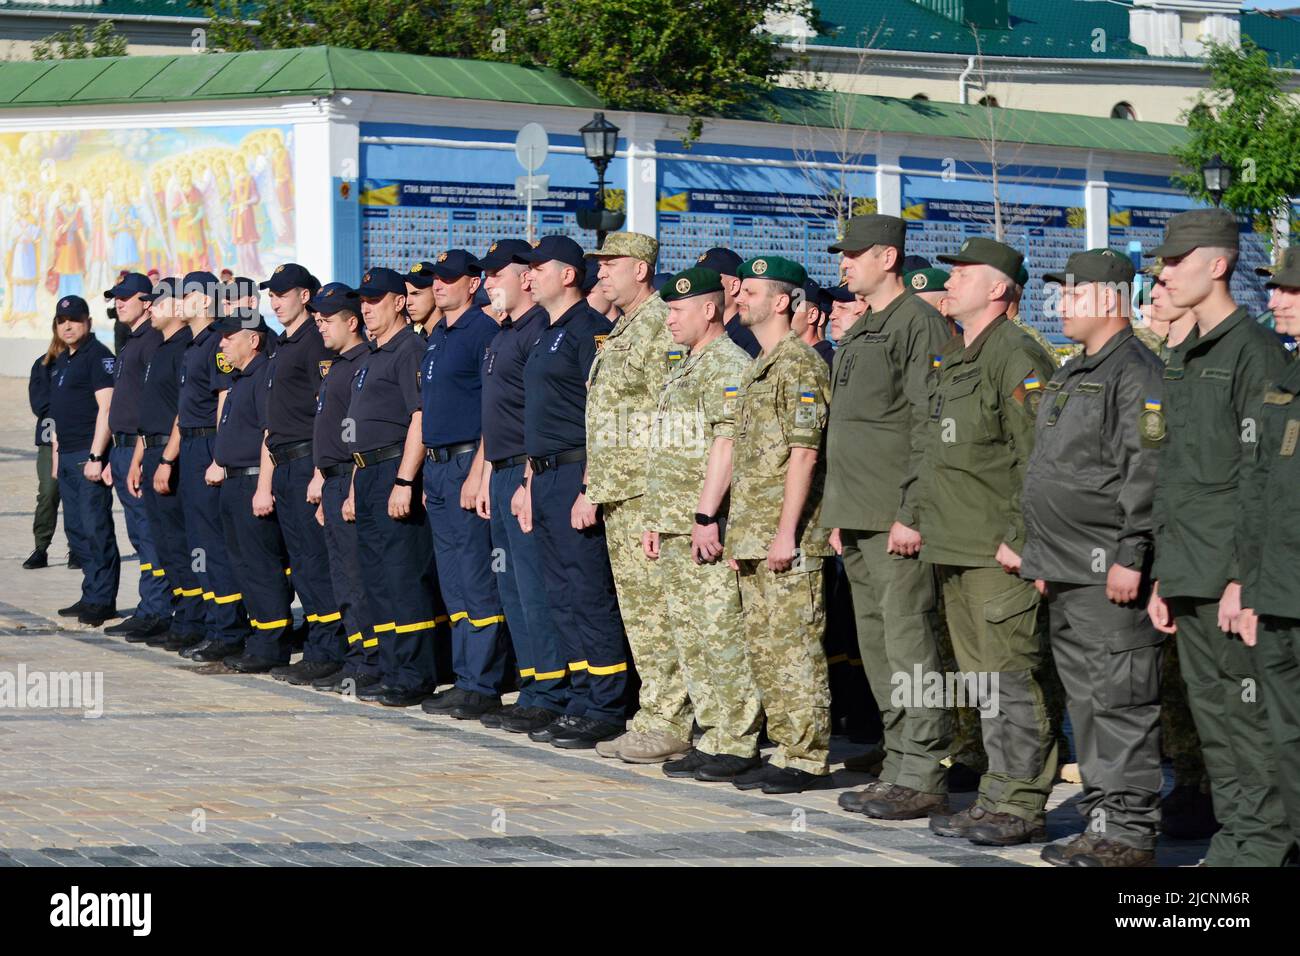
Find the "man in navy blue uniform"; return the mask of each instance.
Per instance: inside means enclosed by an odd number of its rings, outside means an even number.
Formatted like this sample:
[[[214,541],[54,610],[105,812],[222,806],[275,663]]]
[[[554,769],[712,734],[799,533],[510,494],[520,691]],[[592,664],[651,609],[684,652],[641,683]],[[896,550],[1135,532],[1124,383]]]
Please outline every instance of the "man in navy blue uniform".
[[[186,550],[201,587],[206,619],[205,640],[182,649],[180,655],[199,662],[217,662],[242,652],[248,628],[221,526],[219,488],[206,484],[205,476],[211,464],[220,408],[229,387],[233,367],[220,350],[220,333],[211,327],[220,306],[218,281],[209,271],[187,273],[182,281],[181,311],[192,337],[181,361],[177,420],[154,475],[154,490],[163,495],[171,484],[174,469],[179,465],[179,482],[186,532]]]
[[[271,308],[285,330],[268,344],[269,365],[265,385],[268,395],[266,436],[258,491],[254,499],[254,511],[259,517],[276,512],[293,573],[292,583],[299,596],[308,627],[302,660],[288,668],[272,670],[272,675],[293,684],[305,684],[337,673],[342,667],[344,640],[341,611],[332,589],[324,531],[315,519],[316,506],[308,500],[308,488],[314,476],[313,431],[316,396],[333,357],[306,306],[321,284],[301,264],[281,264],[260,287],[270,292]]]
[[[315,475],[306,495],[317,507],[317,518],[324,530],[333,589],[342,616],[347,643],[343,667],[335,673],[312,681],[313,688],[341,692],[368,690],[380,681],[378,638],[371,632],[375,618],[366,601],[359,561],[355,524],[343,518],[343,506],[349,495],[355,465],[344,438],[353,375],[370,349],[365,341],[358,293],[343,283],[326,283],[308,304],[315,316],[323,340],[334,357],[324,363],[326,371],[317,395],[313,437]]]
[[[422,261],[413,264],[404,276],[407,291],[406,302],[406,319],[417,334],[427,340],[430,331],[437,322],[440,316],[434,290],[434,264],[428,261]]]
[[[113,387],[114,358],[109,350],[92,335],[88,305],[79,296],[71,295],[60,298],[56,305],[56,332],[68,348],[55,361],[51,374],[50,414],[55,426],[56,473],[64,506],[65,529],[73,555],[81,562],[83,575],[81,599],[57,613],[95,627],[118,615],[115,606],[120,574],[120,559],[112,515],[112,493],[104,467],[110,439],[108,417]]]
[[[139,597],[135,613],[123,621],[105,628],[106,635],[141,635],[143,639],[164,638],[170,628],[171,600],[153,529],[143,500],[131,493],[128,479],[138,437],[138,426],[145,369],[163,338],[149,320],[154,286],[144,274],[127,272],[116,286],[104,293],[105,299],[113,303],[119,321],[129,328],[129,334],[118,353],[114,368],[114,383],[108,421],[111,437],[109,465],[123,509],[128,537],[139,559]]]
[[[483,360],[482,421],[484,464],[476,505],[479,515],[491,521],[492,547],[506,556],[496,580],[519,673],[519,696],[514,706],[497,715],[497,724],[512,732],[527,733],[542,729],[565,713],[569,701],[567,659],[561,652],[556,626],[551,615],[536,533],[524,533],[511,511],[512,500],[523,482],[527,458],[524,448],[524,367],[532,347],[550,323],[545,309],[535,303],[527,282],[527,266],[514,258],[528,255],[532,248],[522,239],[503,239],[493,244],[481,262],[493,308],[504,316]],[[480,719],[493,727],[492,714]]]
[[[268,420],[270,363],[264,354],[271,331],[259,314],[238,310],[244,314],[219,317],[211,329],[221,336],[221,352],[232,366],[231,385],[222,406],[217,434],[213,446],[213,460],[204,474],[207,486],[219,489],[222,530],[252,629],[241,652],[224,658],[225,665],[239,673],[265,673],[289,661],[293,590],[285,573],[286,549],[274,509],[258,515],[255,500],[265,484],[262,474],[265,432]]]
[[[166,278],[155,286],[148,318],[161,340],[145,369],[140,400],[137,439],[127,479],[128,489],[145,507],[160,564],[153,571],[162,571],[173,609],[165,635],[149,637],[128,633],[126,642],[145,643],[177,652],[201,641],[206,628],[202,587],[193,569],[186,543],[183,507],[174,470],[163,492],[155,490],[155,475],[173,431],[177,414],[181,365],[192,336],[181,315],[180,278]]]
[[[752,331],[740,322],[738,298],[742,282],[738,275],[742,257],[730,249],[723,247],[715,247],[698,256],[696,267],[711,269],[721,275],[724,292],[724,328],[729,337],[753,359],[759,354],[760,346]]]
[[[440,254],[432,268],[434,299],[442,316],[430,330],[421,370],[423,405],[424,489],[440,591],[449,614],[452,631],[453,689],[424,704],[424,711],[470,720],[500,709],[500,689],[505,667],[503,616],[496,585],[489,524],[474,509],[484,457],[480,442],[482,362],[488,345],[498,330],[496,323],[471,301],[480,284],[481,265],[468,251],[455,249]]]
[[[406,285],[401,275],[391,269],[373,268],[364,273],[359,290],[363,318],[371,337],[368,354],[359,361],[351,382],[352,392],[347,416],[352,425],[349,446],[355,464],[349,501],[344,505],[344,517],[355,514],[359,558],[367,600],[377,615],[372,632],[378,637],[382,676],[381,683],[356,693],[360,700],[376,700],[387,706],[412,706],[425,700],[436,685],[432,636],[436,624],[432,593],[421,580],[433,552],[427,518],[418,488],[423,457],[420,371],[425,342],[404,320]]]
[[[536,529],[551,608],[570,672],[571,692],[565,714],[546,726],[530,733],[529,738],[565,749],[588,749],[625,732],[624,699],[627,676],[625,641],[604,534],[596,506],[585,504],[587,377],[596,354],[613,325],[587,305],[580,288],[587,265],[580,246],[568,237],[546,236],[524,258],[529,264],[528,282],[535,300],[546,310],[549,322],[530,351],[525,367],[525,449],[529,458],[525,482],[511,505],[525,533]]]

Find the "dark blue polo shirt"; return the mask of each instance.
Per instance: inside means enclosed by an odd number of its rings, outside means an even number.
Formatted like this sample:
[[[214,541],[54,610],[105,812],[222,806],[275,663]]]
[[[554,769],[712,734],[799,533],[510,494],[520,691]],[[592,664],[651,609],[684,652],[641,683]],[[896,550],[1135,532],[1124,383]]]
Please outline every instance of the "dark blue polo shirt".
[[[140,326],[130,333],[117,355],[114,372],[114,393],[109,415],[109,430],[114,433],[137,434],[144,373],[152,357],[162,341],[162,335],[146,319],[141,322]]]
[[[478,440],[481,434],[482,384],[483,361],[489,344],[499,331],[498,324],[480,308],[472,306],[449,327],[444,317],[430,331],[422,363],[423,441],[426,446],[437,447]]]
[[[741,323],[739,312],[733,318],[725,323],[724,329],[733,342],[740,347],[752,358],[756,358],[761,350],[761,346],[753,332]]]
[[[834,346],[830,341],[823,339],[816,342],[813,346],[814,350],[827,362],[828,366],[833,365]]]
[[[49,416],[52,363],[45,365],[45,356],[43,355],[34,362],[29,377],[29,405],[37,420],[34,439],[35,446],[50,445],[44,423]]]
[[[602,339],[612,330],[612,323],[589,306],[583,298],[543,330],[530,351],[525,368],[525,452],[532,457],[544,457],[585,446],[585,411],[587,395],[586,380],[598,349],[597,335]]]
[[[264,354],[258,352],[244,370],[235,369],[231,374],[231,386],[222,410],[222,414],[213,450],[213,458],[221,466],[231,468],[260,466],[267,416],[267,390],[265,386],[270,365]]]
[[[56,360],[51,369],[50,416],[54,421],[60,454],[86,451],[91,448],[98,411],[98,404],[94,396],[96,391],[113,386],[113,369],[115,360],[110,350],[91,334],[75,352],[65,351]]]
[[[231,376],[229,364],[220,352],[221,335],[209,325],[191,340],[182,361],[178,407],[179,423],[181,428],[211,427],[215,425],[219,393],[230,387]]]
[[[268,412],[268,443],[271,449],[283,444],[312,440],[314,424],[314,410],[318,392],[330,361],[334,359],[334,353],[326,347],[314,320],[308,314],[291,337],[285,334],[271,339],[268,378],[270,397]]]
[[[169,434],[176,419],[179,395],[181,366],[188,346],[192,339],[192,332],[188,326],[180,326],[170,337],[162,340],[145,369],[143,380],[138,428],[139,434],[152,435]]]
[[[530,351],[549,323],[549,318],[544,308],[535,305],[516,321],[506,318],[489,344],[483,361],[482,410],[482,429],[485,458],[490,461],[511,458],[524,453],[524,369]]]
[[[369,354],[369,343],[363,342],[336,356],[332,361],[317,393],[313,434],[313,463],[317,469],[343,463],[353,458],[343,440],[343,419],[347,416],[351,395],[352,379],[359,366]]]
[[[370,351],[359,359],[351,380],[351,396],[347,414],[354,422],[354,439],[348,446],[349,452],[368,452],[405,440],[412,414],[421,409],[420,373],[425,341],[408,326],[402,326],[384,346],[378,348],[373,340],[368,344]]]

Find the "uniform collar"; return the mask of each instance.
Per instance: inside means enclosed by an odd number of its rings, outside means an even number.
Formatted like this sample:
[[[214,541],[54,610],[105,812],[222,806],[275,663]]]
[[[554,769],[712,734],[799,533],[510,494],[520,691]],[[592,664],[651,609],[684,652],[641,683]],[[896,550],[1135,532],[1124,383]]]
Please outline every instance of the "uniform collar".
[[[471,324],[476,321],[476,313],[486,316],[478,306],[472,305],[453,323],[449,325],[444,315],[433,328],[441,330],[446,333],[459,329],[467,327]]]
[[[580,314],[581,310],[588,307],[586,300],[582,298],[575,303],[560,316],[552,325],[558,326],[566,324],[569,320]]]
[[[685,373],[701,361],[703,357],[713,351],[718,344],[724,340],[730,340],[724,328],[721,334],[706,344],[702,348],[692,349],[686,359],[679,364],[678,368],[674,370],[671,377],[677,377]]]
[[[962,356],[963,361],[973,362],[977,359],[980,352],[991,336],[998,328],[1010,321],[1004,313],[991,322],[969,346],[965,346]],[[960,342],[962,337],[958,336]]]
[[[193,335],[191,327],[192,339],[190,344],[199,345],[206,341],[211,336],[216,334],[213,329],[213,325],[209,324],[197,335]]]
[[[1248,319],[1249,314],[1246,306],[1240,306],[1210,332],[1204,336],[1200,336],[1198,327],[1194,325],[1191,332],[1181,345],[1185,351],[1189,351],[1196,346],[1212,342],[1222,337],[1240,324]]]
[[[403,325],[388,341],[387,343],[381,346],[375,344],[375,340],[371,340],[369,344],[372,352],[383,351],[394,351],[401,343],[405,336],[412,336],[419,337],[410,325]]]
[[[1091,370],[1097,367],[1128,339],[1134,336],[1131,326],[1113,335],[1098,352],[1092,355],[1080,354],[1077,369],[1081,371]]]
[[[658,293],[654,292],[635,308],[621,316],[609,334],[610,339],[616,337],[633,324],[637,317],[651,307],[653,303],[662,301]]]
[[[284,331],[282,331],[275,341],[282,344],[288,342],[298,342],[307,332],[308,326],[315,328],[315,323],[310,314],[307,314],[304,318],[295,332],[291,335]]]
[[[146,319],[140,323],[140,325],[129,333],[129,338],[136,338],[144,334],[152,328],[151,322]]]
[[[800,342],[799,336],[792,328],[776,345],[771,352],[765,355],[761,353],[759,358],[755,359],[751,366],[751,380],[756,380],[762,377],[775,362],[780,357],[792,347],[792,343]]]
[[[267,358],[264,352],[258,351],[253,357],[246,368],[242,369],[234,369],[231,376],[236,379],[241,378],[250,377],[256,373],[259,368],[267,362]]]
[[[364,340],[351,348],[339,354],[338,358],[344,361],[352,361],[369,351],[369,343]]]
[[[882,310],[869,310],[860,317],[846,333],[845,338],[846,342],[866,333],[877,332],[881,329],[910,293],[904,290]]]

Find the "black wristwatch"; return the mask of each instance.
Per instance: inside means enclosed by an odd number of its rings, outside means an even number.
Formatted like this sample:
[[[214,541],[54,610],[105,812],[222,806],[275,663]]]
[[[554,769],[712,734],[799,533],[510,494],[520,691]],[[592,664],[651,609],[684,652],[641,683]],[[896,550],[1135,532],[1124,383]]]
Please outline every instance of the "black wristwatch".
[[[712,516],[696,512],[694,518],[695,524],[704,526],[708,526],[717,523],[718,519],[716,515]]]
[[[394,480],[395,486],[402,487],[414,487],[414,479],[408,479],[397,476]]]
[[[105,456],[100,454],[96,454],[92,452],[88,456],[87,461],[102,464],[105,460]]]
[[[164,457],[160,457],[160,464],[166,465],[170,467],[174,467],[176,463],[176,459],[169,460]]]

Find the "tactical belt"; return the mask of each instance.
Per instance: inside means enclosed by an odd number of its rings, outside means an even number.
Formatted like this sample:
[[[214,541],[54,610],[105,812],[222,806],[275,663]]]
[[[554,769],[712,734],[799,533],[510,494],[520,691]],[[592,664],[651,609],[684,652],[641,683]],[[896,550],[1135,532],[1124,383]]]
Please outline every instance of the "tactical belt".
[[[528,456],[522,454],[510,457],[489,462],[495,472],[523,464],[528,460]]]
[[[456,444],[436,447],[426,447],[426,455],[430,460],[440,463],[448,462],[454,457],[464,453],[477,451],[477,442],[464,442]]]
[[[170,437],[168,434],[147,434],[142,436],[144,440],[144,448],[152,448],[166,445]]]
[[[203,427],[193,427],[189,428],[181,427],[179,430],[181,437],[186,438],[211,436],[216,434],[217,430],[216,426],[205,426]]]
[[[356,466],[362,468],[370,466],[396,458],[400,458],[404,451],[405,442],[399,442],[371,451],[353,453],[353,460]]]
[[[122,432],[117,432],[112,434],[112,444],[114,448],[123,447],[134,446],[138,436],[134,434]]]
[[[349,474],[355,469],[355,462],[349,461],[323,467],[319,470],[324,478],[330,478],[345,474]]]
[[[565,464],[584,461],[586,457],[586,448],[577,448],[551,456],[541,457],[528,457],[534,475],[542,474],[546,471]]]
[[[312,440],[306,440],[297,442],[282,444],[270,449],[270,457],[276,466],[282,465],[294,460],[305,457],[312,454]]]
[[[257,476],[260,472],[260,466],[225,468],[224,470],[226,479],[247,476]]]

